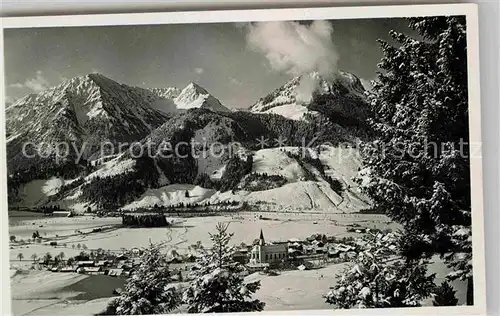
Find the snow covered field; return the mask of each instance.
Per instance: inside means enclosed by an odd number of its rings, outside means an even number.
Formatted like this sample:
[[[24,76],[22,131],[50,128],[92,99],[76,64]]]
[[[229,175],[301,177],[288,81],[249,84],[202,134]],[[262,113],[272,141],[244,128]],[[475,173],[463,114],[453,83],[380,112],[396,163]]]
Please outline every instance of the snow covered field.
[[[102,311],[109,301],[108,297],[99,298],[88,300],[76,300],[72,298],[80,293],[69,288],[87,278],[90,277],[74,273],[54,273],[46,271],[22,271],[14,274],[11,278],[11,297],[12,295],[11,310],[14,315],[48,315],[52,316],[59,315],[63,316],[72,315],[93,315]]]
[[[292,238],[305,238],[315,233],[319,233],[340,237],[357,235],[346,231],[349,224],[356,223],[364,227],[384,229],[389,228],[395,229],[399,227],[382,215],[348,214],[331,214],[327,216],[320,214],[290,214],[260,213],[264,219],[258,219],[258,214],[244,214],[240,216],[221,216],[178,218],[172,218],[174,226],[163,228],[120,228],[112,229],[113,226],[121,224],[121,218],[116,217],[108,218],[102,218],[87,216],[68,218],[64,217],[46,219],[44,218],[18,222],[14,225],[9,227],[9,234],[16,236],[17,240],[30,238],[34,231],[38,230],[42,237],[53,238],[58,242],[58,247],[41,244],[19,245],[14,245],[10,252],[10,260],[15,260],[20,251],[26,260],[34,253],[41,255],[47,252],[57,255],[63,250],[68,257],[79,253],[78,249],[73,249],[71,245],[84,244],[90,249],[102,248],[106,250],[119,250],[123,247],[127,248],[148,246],[150,242],[161,242],[171,238],[170,246],[182,250],[200,241],[204,244],[209,244],[209,232],[213,232],[217,222],[230,223],[229,230],[235,233],[233,240],[233,244],[249,243],[258,238],[261,228],[269,241],[285,241]],[[106,227],[111,229],[97,233],[89,233],[94,229],[99,227]],[[80,230],[83,234],[75,233]],[[66,243],[66,247],[59,246]]]

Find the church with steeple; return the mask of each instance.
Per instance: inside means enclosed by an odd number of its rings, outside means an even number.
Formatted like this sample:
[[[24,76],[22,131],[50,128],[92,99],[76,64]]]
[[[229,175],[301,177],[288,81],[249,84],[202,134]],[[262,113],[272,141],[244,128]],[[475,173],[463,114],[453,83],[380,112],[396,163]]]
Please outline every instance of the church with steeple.
[[[266,243],[262,229],[261,229],[259,238],[257,243],[253,247],[250,254],[250,264],[275,263],[288,260],[288,247],[287,243],[283,243],[271,244]]]

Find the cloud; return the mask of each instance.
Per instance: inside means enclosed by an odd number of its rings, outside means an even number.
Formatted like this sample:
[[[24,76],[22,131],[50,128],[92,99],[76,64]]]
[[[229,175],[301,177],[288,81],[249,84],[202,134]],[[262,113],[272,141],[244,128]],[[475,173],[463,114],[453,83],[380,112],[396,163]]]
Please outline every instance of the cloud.
[[[197,74],[201,74],[204,73],[204,69],[202,68],[195,68],[194,70]]]
[[[18,83],[13,83],[15,84],[10,84],[9,87],[15,88],[20,88],[18,89],[23,88],[26,86],[24,84]]]
[[[311,101],[312,99],[313,92],[319,87],[319,84],[318,79],[312,76],[307,75],[302,78],[302,79],[295,92],[298,103],[307,103]]]
[[[36,76],[34,78],[28,79],[23,83],[16,83],[9,85],[9,87],[16,88],[27,88],[37,93],[45,90],[49,88],[50,86],[49,82],[45,77],[42,71],[41,70],[37,70],[36,72]]]
[[[294,75],[299,75],[317,70],[321,76],[330,76],[337,72],[337,64],[339,57],[336,49],[331,37],[333,30],[331,24],[326,21],[314,21],[312,24],[306,25],[295,22],[279,21],[281,22],[259,22],[247,25],[247,42],[250,48],[265,55],[269,63],[273,70]]]

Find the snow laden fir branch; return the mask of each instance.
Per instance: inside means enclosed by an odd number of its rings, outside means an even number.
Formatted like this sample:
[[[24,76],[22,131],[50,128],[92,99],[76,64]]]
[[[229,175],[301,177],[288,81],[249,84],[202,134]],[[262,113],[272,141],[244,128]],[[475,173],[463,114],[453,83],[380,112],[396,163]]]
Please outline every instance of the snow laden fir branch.
[[[427,274],[426,261],[421,259],[407,260],[400,255],[400,235],[393,233],[384,234],[380,233],[376,235],[368,234],[356,241],[359,250],[358,255],[339,278],[338,284],[325,296],[327,302],[338,308],[348,309],[353,307],[364,308],[409,307],[420,306],[420,302],[431,295],[434,285],[434,275]]]
[[[171,273],[169,269],[167,258],[160,250],[160,246],[151,244],[149,248],[145,249],[141,258],[142,262],[134,274],[127,281],[123,290],[119,296],[111,301],[103,315],[127,315],[150,314],[166,314],[177,308],[181,303],[179,290],[172,284]]]
[[[218,222],[216,228],[216,234],[210,234],[212,245],[211,250],[206,252],[197,261],[197,275],[184,293],[183,300],[188,306],[188,313],[195,313],[234,312],[245,312],[262,311],[266,304],[256,299],[252,300],[252,296],[260,287],[260,281],[245,283],[241,272],[243,272],[243,266],[232,259],[233,248],[228,245],[234,233],[227,233],[228,226]]]
[[[381,70],[368,96],[373,116],[369,120],[376,136],[375,140],[360,145],[364,176],[358,178],[362,191],[374,201],[374,208],[380,210],[404,228],[400,253],[402,259],[391,266],[386,265],[384,259],[358,259],[358,270],[346,274],[344,284],[356,284],[362,288],[353,290],[356,295],[354,304],[373,306],[381,303],[379,285],[381,280],[388,284],[388,289],[399,288],[398,294],[385,293],[394,306],[411,306],[419,296],[424,297],[428,293],[423,283],[414,283],[416,288],[402,292],[401,288],[381,277],[374,280],[381,272],[388,271],[408,282],[426,280],[421,269],[423,260],[433,254],[439,254],[454,271],[448,275],[448,279],[467,280],[467,305],[474,305],[472,253],[470,157],[462,155],[454,145],[464,142],[469,144],[467,51],[465,15],[409,18],[409,26],[419,34],[422,39],[415,39],[408,35],[396,32],[389,33],[398,46],[380,39],[383,57],[378,65]],[[346,289],[340,287],[340,291],[334,292],[329,301],[340,304],[338,297]],[[358,292],[366,287],[363,294],[370,292],[367,299],[359,299]],[[399,148],[407,148],[404,155],[396,154]],[[379,142],[385,144],[383,152],[378,147]],[[411,155],[414,151],[425,155]],[[373,295],[373,289],[379,292]]]

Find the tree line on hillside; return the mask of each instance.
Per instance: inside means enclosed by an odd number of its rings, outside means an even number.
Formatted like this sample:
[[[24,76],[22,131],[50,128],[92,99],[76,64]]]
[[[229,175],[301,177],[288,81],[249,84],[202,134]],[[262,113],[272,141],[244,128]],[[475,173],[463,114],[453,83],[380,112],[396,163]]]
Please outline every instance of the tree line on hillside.
[[[21,186],[30,182],[31,181],[41,179],[49,179],[53,177],[60,177],[64,179],[72,179],[85,176],[93,172],[94,168],[88,161],[83,160],[78,163],[70,159],[62,160],[57,160],[52,157],[47,158],[31,158],[37,162],[32,164],[27,167],[18,169],[14,172],[9,170],[10,173],[7,179],[8,193],[9,200],[15,199],[19,193],[19,190]]]
[[[83,184],[81,188],[82,193],[81,197],[87,201],[96,204],[98,208],[109,209],[117,208],[133,201],[141,196],[149,188],[153,188],[158,186],[158,174],[154,163],[151,158],[144,156],[136,160],[133,169],[130,171],[110,176],[100,177],[98,176]]]
[[[328,129],[324,128],[325,126],[319,122],[311,122],[299,120],[291,120],[277,114],[258,114],[239,111],[226,114],[237,122],[245,132],[245,136],[241,140],[243,144],[248,148],[254,150],[262,149],[257,140],[263,137],[269,140],[268,147],[278,147],[274,140],[281,139],[286,140],[286,146],[302,146],[309,143],[310,141],[323,135],[329,134]]]
[[[324,166],[319,158],[313,158],[305,148],[301,148],[299,153],[293,153],[289,151],[285,151],[290,158],[295,159],[302,169],[305,174],[305,181],[317,181],[316,176],[309,170],[308,165],[316,169],[319,173],[322,179],[329,183],[331,189],[341,196],[344,189],[342,183],[337,179],[326,174]]]
[[[261,191],[268,190],[280,187],[287,183],[287,179],[280,175],[269,175],[266,173],[257,173],[253,172],[246,175],[243,179],[242,189],[249,191]]]
[[[64,196],[84,183],[85,182],[85,178],[83,177],[77,178],[79,179],[74,180],[67,184],[64,184],[59,190],[56,194],[50,196],[49,199],[51,201],[57,201],[61,200]]]
[[[246,202],[241,203],[237,201],[231,200],[227,200],[225,201],[219,201],[215,203],[210,203],[206,202],[200,203],[192,202],[194,203],[185,202],[181,202],[171,205],[166,206],[157,204],[151,207],[143,207],[135,208],[133,212],[139,212],[158,213],[163,214],[176,213],[184,211],[187,213],[192,212],[196,213],[197,212],[202,213],[211,212],[213,208],[217,208],[219,212],[224,212],[224,210],[231,211],[235,211],[246,207],[245,206]],[[241,207],[237,209],[234,207],[240,205]]]
[[[245,161],[236,156],[231,157],[227,162],[225,171],[220,180],[218,184],[218,189],[221,191],[235,190],[243,177],[248,174],[252,171],[253,159],[253,155],[248,155]]]

